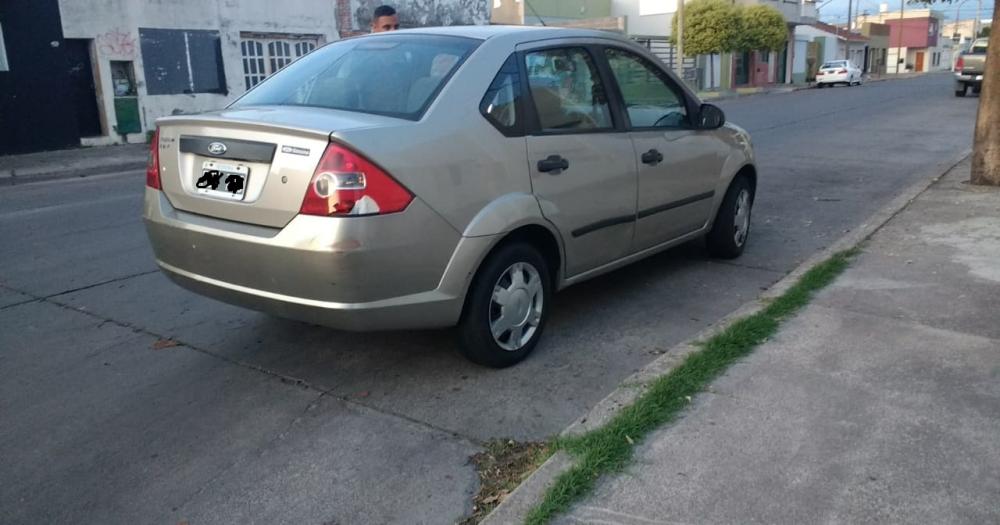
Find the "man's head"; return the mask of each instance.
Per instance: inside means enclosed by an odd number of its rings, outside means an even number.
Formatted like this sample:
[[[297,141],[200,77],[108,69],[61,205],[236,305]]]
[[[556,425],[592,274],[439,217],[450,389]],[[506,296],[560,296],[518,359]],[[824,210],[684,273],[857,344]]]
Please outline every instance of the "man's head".
[[[398,30],[399,26],[398,17],[395,9],[388,5],[381,5],[373,11],[371,30],[372,33]]]

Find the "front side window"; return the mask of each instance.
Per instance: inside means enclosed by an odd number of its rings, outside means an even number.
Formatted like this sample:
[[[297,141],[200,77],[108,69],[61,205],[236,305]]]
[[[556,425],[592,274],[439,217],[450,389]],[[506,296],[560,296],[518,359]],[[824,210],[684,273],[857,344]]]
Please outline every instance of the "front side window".
[[[394,35],[343,40],[320,48],[278,72],[234,103],[233,107],[256,105],[286,105],[319,107],[386,115],[416,120],[431,102],[444,83],[478,44],[476,40],[457,37],[417,35]]]
[[[521,94],[521,83],[517,66],[516,55],[511,55],[503,65],[484,96],[480,104],[480,111],[492,124],[505,134],[512,134],[517,133],[519,126],[517,110]]]
[[[613,127],[607,96],[594,62],[588,51],[583,48],[559,48],[526,53],[525,59],[531,95],[542,131],[565,131],[609,129]]]
[[[615,48],[606,48],[605,52],[614,77],[620,89],[632,127],[637,128],[679,128],[687,125],[687,111],[684,97],[673,85],[666,73],[633,53]]]

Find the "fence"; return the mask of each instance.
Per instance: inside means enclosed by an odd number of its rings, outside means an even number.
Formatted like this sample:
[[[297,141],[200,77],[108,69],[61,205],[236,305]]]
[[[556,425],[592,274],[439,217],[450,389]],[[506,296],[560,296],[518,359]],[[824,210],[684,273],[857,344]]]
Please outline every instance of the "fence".
[[[645,47],[653,54],[657,57],[672,71],[676,71],[676,63],[677,57],[676,46],[670,43],[666,38],[658,37],[632,37],[636,42]],[[695,89],[701,89],[702,77],[698,68],[696,58],[692,56],[685,56],[682,61],[683,69],[683,80],[691,87]]]

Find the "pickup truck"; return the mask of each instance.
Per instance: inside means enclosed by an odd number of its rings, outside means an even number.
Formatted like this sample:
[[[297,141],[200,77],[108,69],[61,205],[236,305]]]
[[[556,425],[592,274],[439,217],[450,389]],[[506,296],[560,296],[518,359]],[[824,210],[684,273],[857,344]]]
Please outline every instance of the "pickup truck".
[[[974,41],[968,52],[961,54],[955,64],[955,95],[958,97],[964,97],[971,86],[973,93],[980,93],[983,78],[988,39],[982,38]]]

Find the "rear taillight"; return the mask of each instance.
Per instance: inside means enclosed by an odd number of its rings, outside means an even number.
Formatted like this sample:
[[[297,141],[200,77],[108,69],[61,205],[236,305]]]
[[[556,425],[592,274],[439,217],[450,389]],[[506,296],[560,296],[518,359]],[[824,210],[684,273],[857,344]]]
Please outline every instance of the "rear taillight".
[[[846,74],[848,71],[846,69],[842,69],[837,72],[840,74]]]
[[[152,136],[148,158],[146,172],[146,185],[151,188],[156,189],[161,189],[160,176],[159,157],[158,153],[159,147],[159,129],[157,128]]]
[[[960,56],[957,60],[955,67],[956,72],[957,71],[962,71],[964,68],[964,58]]]
[[[413,195],[386,172],[364,157],[337,143],[330,143],[321,158],[308,187],[299,212],[308,215],[331,216],[356,216],[394,213],[404,210],[413,199]]]

